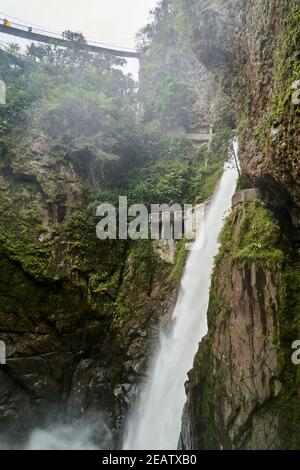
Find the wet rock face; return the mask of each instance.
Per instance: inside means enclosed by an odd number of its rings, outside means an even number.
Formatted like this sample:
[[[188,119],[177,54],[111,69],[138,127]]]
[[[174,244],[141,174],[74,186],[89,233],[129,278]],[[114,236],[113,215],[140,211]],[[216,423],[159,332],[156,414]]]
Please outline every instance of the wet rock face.
[[[158,118],[157,105],[157,101],[159,97],[159,85],[163,83],[165,79],[170,77],[174,80],[182,81],[192,89],[195,94],[195,101],[191,111],[191,118],[187,127],[180,122],[173,122],[172,127],[168,130],[174,133],[182,134],[187,131],[192,132],[199,132],[200,127],[212,123],[209,115],[212,105],[212,96],[216,96],[217,92],[215,85],[209,72],[197,58],[194,53],[189,38],[188,26],[179,26],[178,21],[179,17],[175,17],[170,14],[170,17],[159,25],[159,33],[152,39],[150,47],[141,54],[139,76],[140,82],[139,93],[141,109],[141,116],[146,121],[150,121]],[[181,12],[182,15],[181,7],[178,7]],[[163,121],[159,124],[163,126]]]
[[[97,432],[97,415],[99,428],[104,422],[112,437],[112,445],[116,445],[122,434],[124,419],[136,395],[136,388],[145,372],[157,332],[158,319],[168,313],[172,295],[166,302],[162,302],[163,294],[159,290],[141,299],[141,295],[135,294],[144,305],[144,311],[139,318],[129,320],[122,325],[123,338],[118,338],[118,327],[112,327],[113,313],[116,307],[113,301],[106,303],[102,302],[96,310],[90,305],[83,289],[69,282],[61,283],[39,283],[22,271],[19,266],[1,253],[0,288],[0,330],[1,338],[6,344],[6,365],[0,365],[0,434],[15,441],[26,440],[31,430],[64,423],[85,423],[89,427],[92,421]],[[111,312],[105,312],[109,305]]]
[[[230,54],[230,48],[226,47],[230,39],[231,35],[228,29],[230,25],[227,20],[227,6],[224,12],[224,5],[219,1],[212,2],[203,2],[203,4],[194,4],[193,11],[196,16],[193,25],[193,48],[198,58],[209,70],[214,72],[221,67],[227,67],[231,61]]]
[[[279,287],[279,273],[266,272],[254,264],[250,267],[242,266],[224,265],[219,277],[217,294],[223,306],[221,313],[212,312],[213,304],[209,313],[215,315],[210,321],[210,335],[202,343],[195,359],[194,368],[190,373],[187,388],[187,401],[184,412],[180,446],[187,449],[220,448],[233,449],[264,449],[280,447],[278,432],[278,411],[267,406],[270,401],[275,400],[281,389],[281,384],[278,378],[278,359],[275,338],[278,329]]]
[[[137,385],[144,376],[148,359],[152,349],[159,319],[167,314],[176,287],[165,282],[174,265],[160,262],[151,249],[150,243],[131,245],[121,241],[102,242],[97,239],[95,211],[89,211],[85,193],[87,185],[93,184],[87,169],[97,176],[92,163],[83,170],[72,158],[54,159],[42,133],[36,138],[16,142],[16,157],[7,166],[1,159],[0,170],[0,183],[4,196],[0,203],[1,233],[0,256],[0,339],[6,343],[6,365],[0,365],[0,435],[11,436],[13,440],[26,438],[32,428],[76,421],[89,423],[91,417],[99,416],[99,425],[104,421],[110,430],[115,445],[122,432],[123,421],[134,398]]]
[[[216,317],[214,339],[212,344],[213,366],[213,373],[216,386],[216,395],[219,405],[215,411],[216,427],[224,431],[221,443],[237,448],[271,448],[279,442],[274,435],[275,430],[270,427],[267,433],[261,440],[261,430],[256,429],[257,425],[253,417],[260,408],[279,393],[281,386],[280,382],[276,379],[278,375],[278,362],[276,346],[274,342],[278,324],[277,314],[279,306],[279,274],[267,272],[253,264],[251,267],[245,266],[241,269],[232,267],[232,283],[234,291],[230,292],[225,288],[222,294],[228,301],[228,317],[220,316]],[[266,413],[266,422],[271,423],[274,418],[273,413]],[[226,285],[225,279],[219,278],[220,285]],[[258,426],[263,426],[258,418]]]
[[[284,241],[279,248],[285,253],[285,265],[280,261],[270,266],[271,246],[276,259],[277,241],[270,236],[263,247],[259,239],[259,231],[264,219],[256,220],[256,209],[251,215],[251,222],[245,227],[240,217],[247,204],[248,193],[237,193],[233,201],[236,205],[232,216],[236,229],[228,232],[222,240],[221,255],[225,258],[218,261],[214,273],[208,314],[209,326],[208,336],[201,343],[186,387],[187,397],[179,446],[191,449],[274,449],[299,448],[299,384],[298,373],[291,361],[291,342],[299,336],[298,318],[299,312],[298,280],[300,211],[299,198],[299,106],[294,94],[299,76],[299,1],[256,0],[252,2],[200,0],[193,2],[191,19],[193,26],[192,42],[196,56],[207,67],[230,97],[239,134],[239,155],[242,171],[251,183],[247,188],[258,187],[258,195],[272,208],[275,219],[261,231],[269,234],[275,220]]]
[[[299,59],[298,55],[299,45],[299,3],[295,0],[257,0],[250,2],[235,0],[212,0],[202,1],[194,1],[190,9],[190,18],[193,26],[192,43],[195,54],[213,75],[230,97],[235,113],[236,126],[239,130],[240,146],[239,156],[243,172],[249,176],[256,186],[258,178],[265,189],[273,181],[270,190],[276,188],[275,192],[285,193],[285,197],[289,202],[285,205],[295,226],[300,228],[299,177],[299,105],[294,91],[299,79]]]
[[[186,385],[187,401],[184,409],[179,447],[190,449],[296,449],[300,448],[299,433],[300,414],[299,401],[299,373],[291,359],[293,340],[299,337],[300,284],[299,263],[294,245],[282,232],[273,211],[264,202],[240,200],[227,220],[220,237],[221,246],[213,273],[208,312],[208,333],[201,343]]]
[[[269,49],[274,37],[269,36],[268,31],[275,26],[278,21],[275,10],[277,6],[276,0],[263,1],[256,0],[255,4],[238,0],[209,0],[205,1],[195,1],[191,10],[193,14],[193,30],[192,43],[194,51],[198,58],[215,76],[221,83],[232,84],[236,72],[249,63],[254,65],[254,61],[266,59],[272,53]]]
[[[234,66],[234,58],[237,53],[237,51],[233,44],[240,20],[241,2],[237,0],[230,0],[228,3],[221,0],[210,0],[212,1],[195,2],[192,8],[193,16],[192,22],[193,26],[192,43],[193,49],[200,62],[203,63],[208,70],[213,73],[218,82],[221,83],[226,91],[230,90],[231,78],[231,72]],[[242,43],[238,43],[238,48],[240,52],[242,48]],[[243,60],[243,55],[240,55],[240,59]]]

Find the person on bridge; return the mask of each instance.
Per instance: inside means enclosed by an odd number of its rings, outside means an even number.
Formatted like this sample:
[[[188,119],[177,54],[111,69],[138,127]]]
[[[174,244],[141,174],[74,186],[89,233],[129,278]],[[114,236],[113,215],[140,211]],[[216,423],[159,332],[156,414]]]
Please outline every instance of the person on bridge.
[[[5,17],[3,20],[3,25],[6,27],[10,27],[11,25],[11,24]]]

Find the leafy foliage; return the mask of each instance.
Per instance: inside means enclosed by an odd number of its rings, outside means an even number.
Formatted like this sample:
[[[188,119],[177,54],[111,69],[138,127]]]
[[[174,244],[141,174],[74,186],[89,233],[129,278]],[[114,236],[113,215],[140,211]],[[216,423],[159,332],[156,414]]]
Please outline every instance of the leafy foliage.
[[[192,117],[192,109],[196,96],[194,89],[187,83],[181,80],[177,80],[170,76],[167,76],[158,87],[155,106],[156,108],[156,114],[161,124],[163,129],[171,129],[177,126],[182,126],[186,129],[189,125]]]

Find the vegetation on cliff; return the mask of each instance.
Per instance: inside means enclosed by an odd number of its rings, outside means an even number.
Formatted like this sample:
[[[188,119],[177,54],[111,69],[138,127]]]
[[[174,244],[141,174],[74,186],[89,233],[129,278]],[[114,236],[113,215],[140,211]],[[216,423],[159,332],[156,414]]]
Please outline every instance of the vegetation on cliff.
[[[29,421],[33,425],[42,421],[51,400],[51,413],[74,410],[83,418],[90,409],[99,409],[99,398],[108,423],[115,433],[128,406],[127,389],[141,378],[152,346],[150,340],[158,319],[166,315],[179,285],[186,255],[184,240],[176,248],[174,265],[161,259],[151,241],[110,240],[101,241],[96,238],[96,206],[106,201],[117,206],[119,195],[128,196],[128,203],[182,203],[201,202],[210,197],[221,174],[230,134],[223,131],[217,132],[209,149],[205,146],[197,148],[183,136],[167,136],[156,122],[140,120],[137,90],[132,78],[121,71],[122,60],[78,51],[76,43],[82,37],[75,37],[73,47],[68,50],[59,47],[31,45],[25,54],[16,46],[10,46],[6,52],[1,52],[0,77],[7,85],[7,105],[0,108],[0,200],[1,292],[0,327],[1,335],[8,345],[8,369],[1,382],[6,406],[14,410],[15,429],[9,420],[0,420],[0,428],[6,427],[7,432],[21,431]],[[179,79],[161,80],[161,89],[156,108],[162,120],[172,122],[194,103],[194,92]],[[19,406],[24,394],[28,407]],[[91,388],[79,384],[91,383]],[[55,362],[60,372],[55,372]]]
[[[195,54],[208,68],[230,98],[239,137],[239,155],[242,173],[239,183],[239,189],[258,187],[262,190],[262,201],[240,204],[228,218],[220,238],[220,250],[213,273],[208,315],[209,327],[208,335],[199,348],[187,387],[187,402],[183,419],[182,444],[194,448],[261,449],[299,449],[299,367],[292,363],[292,343],[299,338],[299,132],[299,102],[295,98],[299,84],[299,2],[292,0],[281,0],[245,2],[237,0],[214,2],[202,2],[195,0],[185,4],[185,11],[191,23]]]
[[[142,106],[142,115],[145,121],[157,120],[162,129],[175,132],[184,130],[197,132],[202,128],[212,125],[215,129],[233,127],[232,113],[228,100],[210,74],[197,59],[194,53],[190,39],[191,31],[191,24],[186,13],[190,7],[183,0],[161,0],[152,12],[151,21],[137,34],[138,46],[141,51],[141,61],[139,99]]]

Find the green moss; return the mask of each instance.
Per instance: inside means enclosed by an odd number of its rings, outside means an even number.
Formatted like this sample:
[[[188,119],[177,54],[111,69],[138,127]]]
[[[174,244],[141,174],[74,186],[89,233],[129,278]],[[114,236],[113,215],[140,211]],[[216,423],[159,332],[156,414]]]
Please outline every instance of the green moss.
[[[283,411],[285,417],[284,421],[285,431],[283,440],[286,448],[294,449],[299,448],[300,444],[299,424],[300,420],[299,397],[300,366],[293,365],[291,358],[293,351],[291,347],[293,342],[300,338],[300,276],[298,263],[294,263],[286,267],[282,273],[280,290],[281,298],[281,306],[279,316],[279,335],[277,343],[278,349],[278,355],[280,362],[280,379],[283,385],[278,405]]]
[[[281,286],[280,290],[281,298],[281,307],[279,321],[280,319],[280,333],[283,344],[287,344],[289,349],[289,353],[291,352],[290,348],[293,341],[298,338],[300,331],[300,274],[297,266],[287,266],[283,272],[281,278]]]
[[[156,259],[153,250],[151,242],[147,240],[137,240],[131,247],[127,261],[125,276],[127,275],[129,284],[131,282],[135,293],[143,291],[148,292],[151,288],[151,279],[153,275],[155,268]],[[125,280],[126,283],[126,277]]]
[[[194,203],[199,204],[210,198],[213,194],[219,181],[223,171],[224,164],[222,160],[218,162],[212,162],[210,161],[196,169],[195,174],[192,180],[191,189],[193,196],[191,202],[196,202]]]
[[[272,143],[271,134],[271,128],[275,121],[278,123],[278,130],[281,134],[281,141],[287,143],[295,138],[295,135],[291,128],[291,116],[298,116],[294,125],[295,130],[299,121],[300,111],[299,106],[295,106],[292,101],[292,95],[293,91],[292,86],[293,82],[300,79],[300,52],[299,50],[300,36],[299,24],[300,20],[300,9],[294,11],[289,13],[284,22],[284,30],[278,40],[278,45],[274,52],[273,92],[271,98],[271,103],[270,110],[265,118],[255,129],[255,136],[259,141],[263,150],[267,152]]]
[[[181,284],[180,283],[186,262],[187,256],[186,244],[186,240],[182,240],[178,241],[176,245],[175,262],[174,266],[169,276],[168,280],[173,287],[177,287]]]
[[[262,245],[254,242],[239,250],[236,256],[236,260],[246,260],[249,262],[255,262],[261,264],[270,265],[276,265],[283,262],[284,258],[283,252],[279,249],[267,250],[262,249]]]
[[[114,313],[112,321],[110,328],[111,333],[115,338],[117,342],[121,345],[123,344],[126,338],[126,331],[125,327],[128,322],[132,320],[136,320],[140,318],[145,314],[142,308],[138,308],[128,297],[124,291],[122,290],[116,299]]]
[[[298,390],[299,390],[300,367],[292,364],[291,358],[293,351],[290,346],[300,336],[300,282],[299,265],[293,245],[289,240],[284,238],[281,230],[272,212],[260,202],[253,202],[244,205],[240,210],[232,213],[227,219],[220,235],[221,248],[216,260],[211,289],[209,312],[210,332],[214,324],[214,318],[221,313],[225,320],[230,309],[223,300],[219,290],[220,283],[219,274],[221,269],[224,276],[225,270],[229,271],[228,283],[230,287],[230,266],[238,263],[242,267],[253,264],[258,265],[265,271],[272,271],[276,273],[276,278],[280,280],[280,300],[278,316],[278,329],[275,327],[273,341],[277,348],[277,355],[279,363],[276,378],[280,380],[282,387],[279,395],[275,396],[275,381],[270,383],[270,392],[273,397],[265,408],[272,413],[279,413],[281,417],[281,448],[299,448],[299,426],[300,418]],[[273,312],[278,311],[278,302],[268,305],[268,311]],[[219,389],[218,384],[214,384],[214,394],[223,393]],[[263,365],[266,358],[262,356],[256,359]],[[251,327],[249,324],[246,328],[248,334],[252,337]]]
[[[213,366],[212,345],[211,338],[207,337],[201,344],[195,357],[193,370],[190,375],[190,379],[188,385],[190,405],[192,408],[194,426],[196,426],[197,444],[198,448],[208,450],[218,449],[218,440],[216,434],[214,415],[215,413],[215,406],[216,390],[213,375]]]
[[[263,266],[274,267],[283,262],[284,258],[283,242],[280,228],[271,211],[260,202],[256,201],[247,204],[239,211],[237,220],[235,220],[236,215],[232,213],[227,219],[223,229],[219,237],[221,248],[217,258],[217,262],[226,256],[232,258],[230,259],[252,264],[254,262]]]
[[[70,284],[64,284],[60,282],[37,282],[31,277],[24,272],[18,263],[13,262],[7,258],[4,252],[0,249],[0,306],[2,312],[7,312],[8,318],[8,326],[10,321],[14,323],[14,329],[19,332],[28,331],[29,326],[32,323],[43,330],[46,326],[57,325],[63,322],[67,329],[73,329],[80,328],[93,313],[87,303],[83,292],[80,287],[75,287]],[[63,317],[53,315],[58,312],[63,312]],[[3,328],[5,331],[5,324]]]
[[[219,290],[218,275],[218,269],[216,268],[213,272],[209,298],[208,321],[210,329],[214,324],[215,320],[220,313],[222,316],[225,319],[229,317],[231,310],[230,306],[227,300],[220,294]],[[227,272],[228,277],[228,281],[229,285],[233,285],[232,284],[231,272]]]

